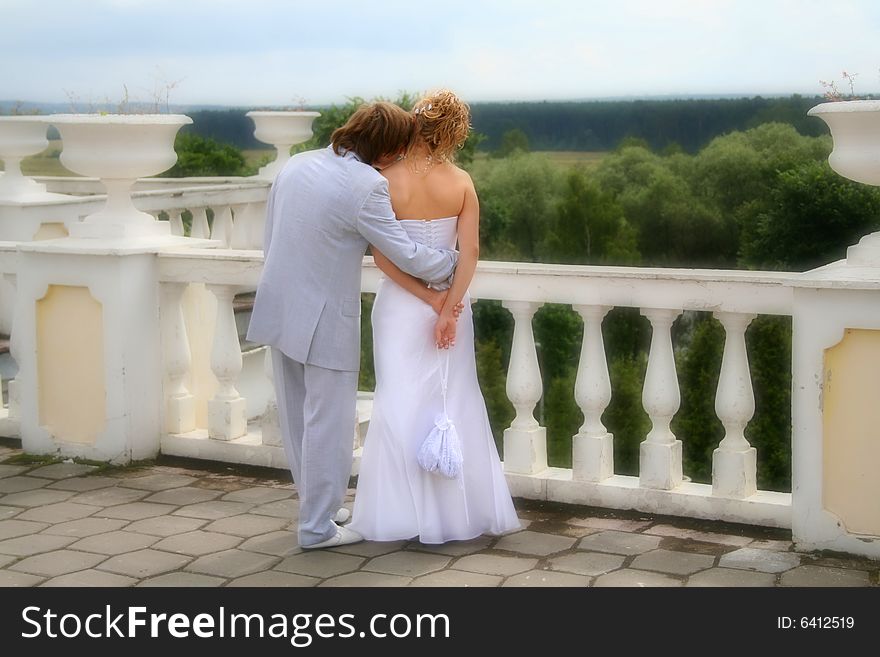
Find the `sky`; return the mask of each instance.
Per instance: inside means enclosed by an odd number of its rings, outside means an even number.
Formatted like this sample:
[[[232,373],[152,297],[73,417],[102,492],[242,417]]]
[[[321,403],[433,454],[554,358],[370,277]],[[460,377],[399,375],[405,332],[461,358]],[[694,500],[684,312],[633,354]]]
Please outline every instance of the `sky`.
[[[578,0],[409,0],[0,0],[0,100],[94,103],[122,101],[127,87],[129,100],[150,102],[167,92],[172,105],[214,104],[250,107],[324,105],[356,96],[371,98],[448,86],[470,102],[668,96],[822,94],[821,79],[843,86],[842,71],[855,73],[856,94],[880,93],[880,0]]]

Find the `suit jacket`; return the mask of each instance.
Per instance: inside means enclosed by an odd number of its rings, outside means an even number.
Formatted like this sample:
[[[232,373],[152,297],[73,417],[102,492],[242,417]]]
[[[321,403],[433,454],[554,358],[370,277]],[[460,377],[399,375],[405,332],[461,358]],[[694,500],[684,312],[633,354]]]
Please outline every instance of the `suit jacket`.
[[[334,370],[357,371],[360,365],[360,296],[362,263],[368,243],[373,244],[403,271],[432,283],[445,282],[452,274],[458,257],[455,251],[435,249],[413,242],[396,219],[392,208],[386,179],[350,151],[339,156],[329,147],[298,154],[291,158],[276,178],[268,197],[264,239],[264,267],[258,287],[247,336],[247,340],[276,347],[296,361]]]

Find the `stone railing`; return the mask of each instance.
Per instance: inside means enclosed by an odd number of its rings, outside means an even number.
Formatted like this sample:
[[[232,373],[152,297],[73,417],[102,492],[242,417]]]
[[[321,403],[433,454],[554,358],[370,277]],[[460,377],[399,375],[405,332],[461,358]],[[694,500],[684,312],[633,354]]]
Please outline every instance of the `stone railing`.
[[[517,415],[504,435],[504,468],[516,496],[784,527],[791,525],[791,494],[756,490],[756,454],[742,434],[755,409],[744,334],[756,314],[792,315],[792,274],[757,272],[542,265],[486,262],[480,264],[471,291],[474,298],[500,300],[515,320],[506,391]],[[160,254],[159,267],[166,305],[163,348],[169,384],[165,404],[167,433],[161,450],[179,455],[284,467],[284,456],[273,430],[269,446],[261,440],[262,427],[248,410],[245,387],[271,401],[271,370],[260,382],[269,390],[259,393],[252,374],[247,385],[238,385],[243,359],[231,301],[236,294],[256,289],[262,265],[262,253],[209,249]],[[726,329],[727,338],[715,407],[727,431],[714,455],[712,485],[683,481],[681,443],[668,426],[679,407],[679,394],[670,328],[675,318],[685,310],[712,311]],[[613,439],[600,420],[612,396],[601,330],[603,316],[613,307],[636,307],[650,321],[653,334],[643,395],[644,407],[654,426],[641,446],[639,477],[615,475],[613,465]],[[543,389],[532,330],[532,317],[544,303],[568,304],[584,318],[585,331],[574,396],[586,419],[572,443],[573,467],[548,468],[546,433],[532,414]],[[193,364],[193,350],[205,349],[203,329],[187,321],[198,301],[191,286],[202,286],[214,297],[209,366],[218,385],[209,399],[194,393],[185,382],[200,380]],[[375,292],[379,274],[369,257],[364,265],[363,292]],[[195,404],[206,404],[205,426],[196,421]]]

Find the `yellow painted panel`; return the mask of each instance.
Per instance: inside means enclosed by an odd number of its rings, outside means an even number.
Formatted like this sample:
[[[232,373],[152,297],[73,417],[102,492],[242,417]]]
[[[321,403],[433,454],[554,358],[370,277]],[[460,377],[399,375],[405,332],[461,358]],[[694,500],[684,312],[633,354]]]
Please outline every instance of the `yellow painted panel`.
[[[63,222],[53,222],[51,223],[42,223],[32,239],[35,241],[67,237],[69,233]]]
[[[825,351],[823,405],[823,505],[843,522],[848,533],[880,536],[880,330],[846,329],[843,341]]]
[[[50,285],[45,296],[36,302],[37,359],[39,423],[61,441],[92,444],[105,425],[106,403],[103,322],[102,305],[93,298],[86,287]]]

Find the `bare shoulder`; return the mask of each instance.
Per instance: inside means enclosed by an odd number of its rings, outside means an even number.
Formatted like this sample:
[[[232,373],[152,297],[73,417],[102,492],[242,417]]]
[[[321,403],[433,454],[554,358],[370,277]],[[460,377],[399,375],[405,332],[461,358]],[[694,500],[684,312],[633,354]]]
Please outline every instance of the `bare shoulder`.
[[[450,181],[454,181],[454,183],[464,189],[471,189],[474,187],[472,179],[469,173],[463,169],[450,162],[445,163],[443,168]]]

